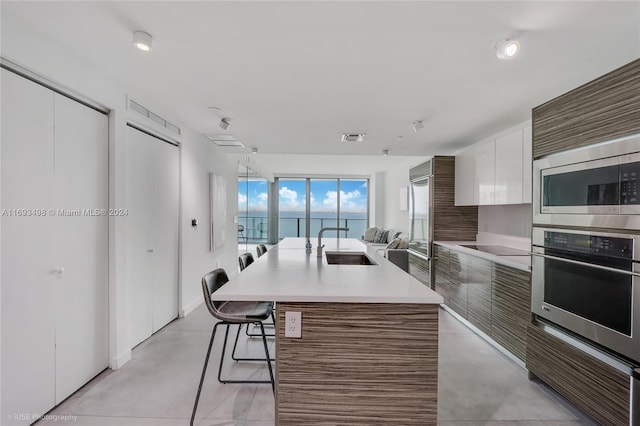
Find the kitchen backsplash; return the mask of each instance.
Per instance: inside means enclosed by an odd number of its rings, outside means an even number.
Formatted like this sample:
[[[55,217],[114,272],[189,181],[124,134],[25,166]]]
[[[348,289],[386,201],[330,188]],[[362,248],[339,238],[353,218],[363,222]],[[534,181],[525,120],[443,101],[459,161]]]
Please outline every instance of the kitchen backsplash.
[[[498,234],[509,235],[518,237],[531,238],[532,218],[532,204],[519,204],[517,205],[502,205],[478,206],[478,232],[484,232]]]

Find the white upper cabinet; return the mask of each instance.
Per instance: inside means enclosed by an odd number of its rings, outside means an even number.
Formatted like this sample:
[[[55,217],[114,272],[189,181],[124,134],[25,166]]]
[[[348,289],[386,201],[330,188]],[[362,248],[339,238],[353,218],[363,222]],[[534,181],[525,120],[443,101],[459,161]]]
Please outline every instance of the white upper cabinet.
[[[474,204],[479,205],[491,205],[495,203],[495,140],[478,146],[474,150]]]
[[[456,155],[455,190],[455,205],[487,205],[531,203],[532,161],[532,151],[531,147],[532,137],[530,122],[526,122],[508,131],[501,133],[495,137],[474,145]]]
[[[532,126],[529,125],[523,128],[523,170],[522,174],[523,178],[522,183],[523,183],[522,190],[523,197],[522,203],[532,203]]]
[[[523,201],[523,146],[522,141],[523,129],[518,130],[500,137],[495,140],[495,204],[521,204]]]
[[[473,150],[467,150],[456,156],[455,161],[455,206],[475,205],[474,196],[474,166],[475,158]]]

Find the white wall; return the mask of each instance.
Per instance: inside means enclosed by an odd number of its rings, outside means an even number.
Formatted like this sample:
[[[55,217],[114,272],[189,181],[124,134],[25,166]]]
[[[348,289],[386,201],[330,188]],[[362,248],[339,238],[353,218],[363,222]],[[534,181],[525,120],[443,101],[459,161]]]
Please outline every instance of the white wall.
[[[520,204],[517,205],[478,206],[478,232],[486,232],[521,237],[531,238],[532,222],[532,204]]]
[[[181,316],[188,313],[203,301],[200,279],[205,273],[222,266],[231,277],[237,273],[237,229],[232,219],[237,213],[237,163],[221,154],[215,144],[196,134],[185,132],[186,140],[182,146],[181,171],[182,207],[181,230],[182,234],[181,269],[180,273],[182,285],[181,306]],[[209,200],[209,172],[227,177],[227,204],[226,241],[223,247],[213,252],[210,251],[209,220],[210,211]],[[197,218],[199,224],[196,229],[191,226],[191,218]]]
[[[390,229],[396,229],[409,234],[410,229],[409,211],[400,211],[400,188],[409,187],[409,169],[425,161],[428,157],[417,157],[412,159],[408,159],[405,163],[394,167],[386,171],[384,182],[384,191],[386,199],[384,205],[384,224],[378,224]]]
[[[1,23],[1,56],[110,109],[109,183],[110,187],[110,208],[126,208],[127,192],[126,121],[137,114],[126,109],[127,95],[131,97],[146,107],[182,128],[183,134],[176,138],[181,144],[181,262],[180,266],[181,294],[180,313],[189,312],[202,300],[199,279],[203,273],[219,265],[230,271],[236,271],[237,236],[233,218],[237,209],[236,161],[231,159],[212,143],[186,128],[162,110],[162,106],[171,100],[145,98],[133,92],[128,92],[117,82],[109,78],[108,74],[75,56],[51,40],[40,37],[38,31],[14,20],[3,19]],[[110,359],[111,368],[118,368],[130,358],[131,350],[127,343],[126,253],[127,217],[111,217],[109,224],[109,265]],[[214,254],[209,251],[208,231],[209,201],[208,172],[214,172],[226,176],[228,185],[227,241],[224,247]],[[192,217],[198,218],[201,225],[195,230],[191,229],[190,222]],[[145,119],[136,117],[137,122],[143,123]],[[155,128],[153,123],[145,123],[151,128]]]

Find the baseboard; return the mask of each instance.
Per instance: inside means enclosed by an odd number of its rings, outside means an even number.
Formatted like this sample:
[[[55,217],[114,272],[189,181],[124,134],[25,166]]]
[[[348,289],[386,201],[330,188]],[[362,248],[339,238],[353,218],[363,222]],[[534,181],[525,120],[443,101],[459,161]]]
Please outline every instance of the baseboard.
[[[110,363],[110,367],[112,370],[116,370],[120,368],[129,361],[130,361],[132,357],[132,353],[131,349],[128,349],[128,350],[116,357],[111,359]]]
[[[188,304],[182,309],[181,309],[179,313],[179,317],[182,318],[186,316],[197,308],[203,301],[201,297],[198,297]]]

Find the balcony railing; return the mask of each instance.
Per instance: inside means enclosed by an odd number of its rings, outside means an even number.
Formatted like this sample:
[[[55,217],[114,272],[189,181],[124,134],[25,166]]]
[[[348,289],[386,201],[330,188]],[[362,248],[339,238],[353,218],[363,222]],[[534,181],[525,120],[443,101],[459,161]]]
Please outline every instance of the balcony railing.
[[[316,236],[322,227],[348,227],[350,231],[340,231],[340,237],[345,238],[361,238],[365,231],[367,226],[367,220],[355,218],[343,218],[338,221],[334,218],[324,218],[310,217],[310,238]],[[264,217],[250,216],[241,216],[238,223],[239,227],[238,238],[239,242],[266,242],[268,237],[268,218]],[[279,239],[290,237],[305,237],[306,227],[306,221],[305,217],[279,217]],[[335,235],[328,234],[327,236],[330,237]],[[242,232],[240,232],[240,226],[242,226]]]

